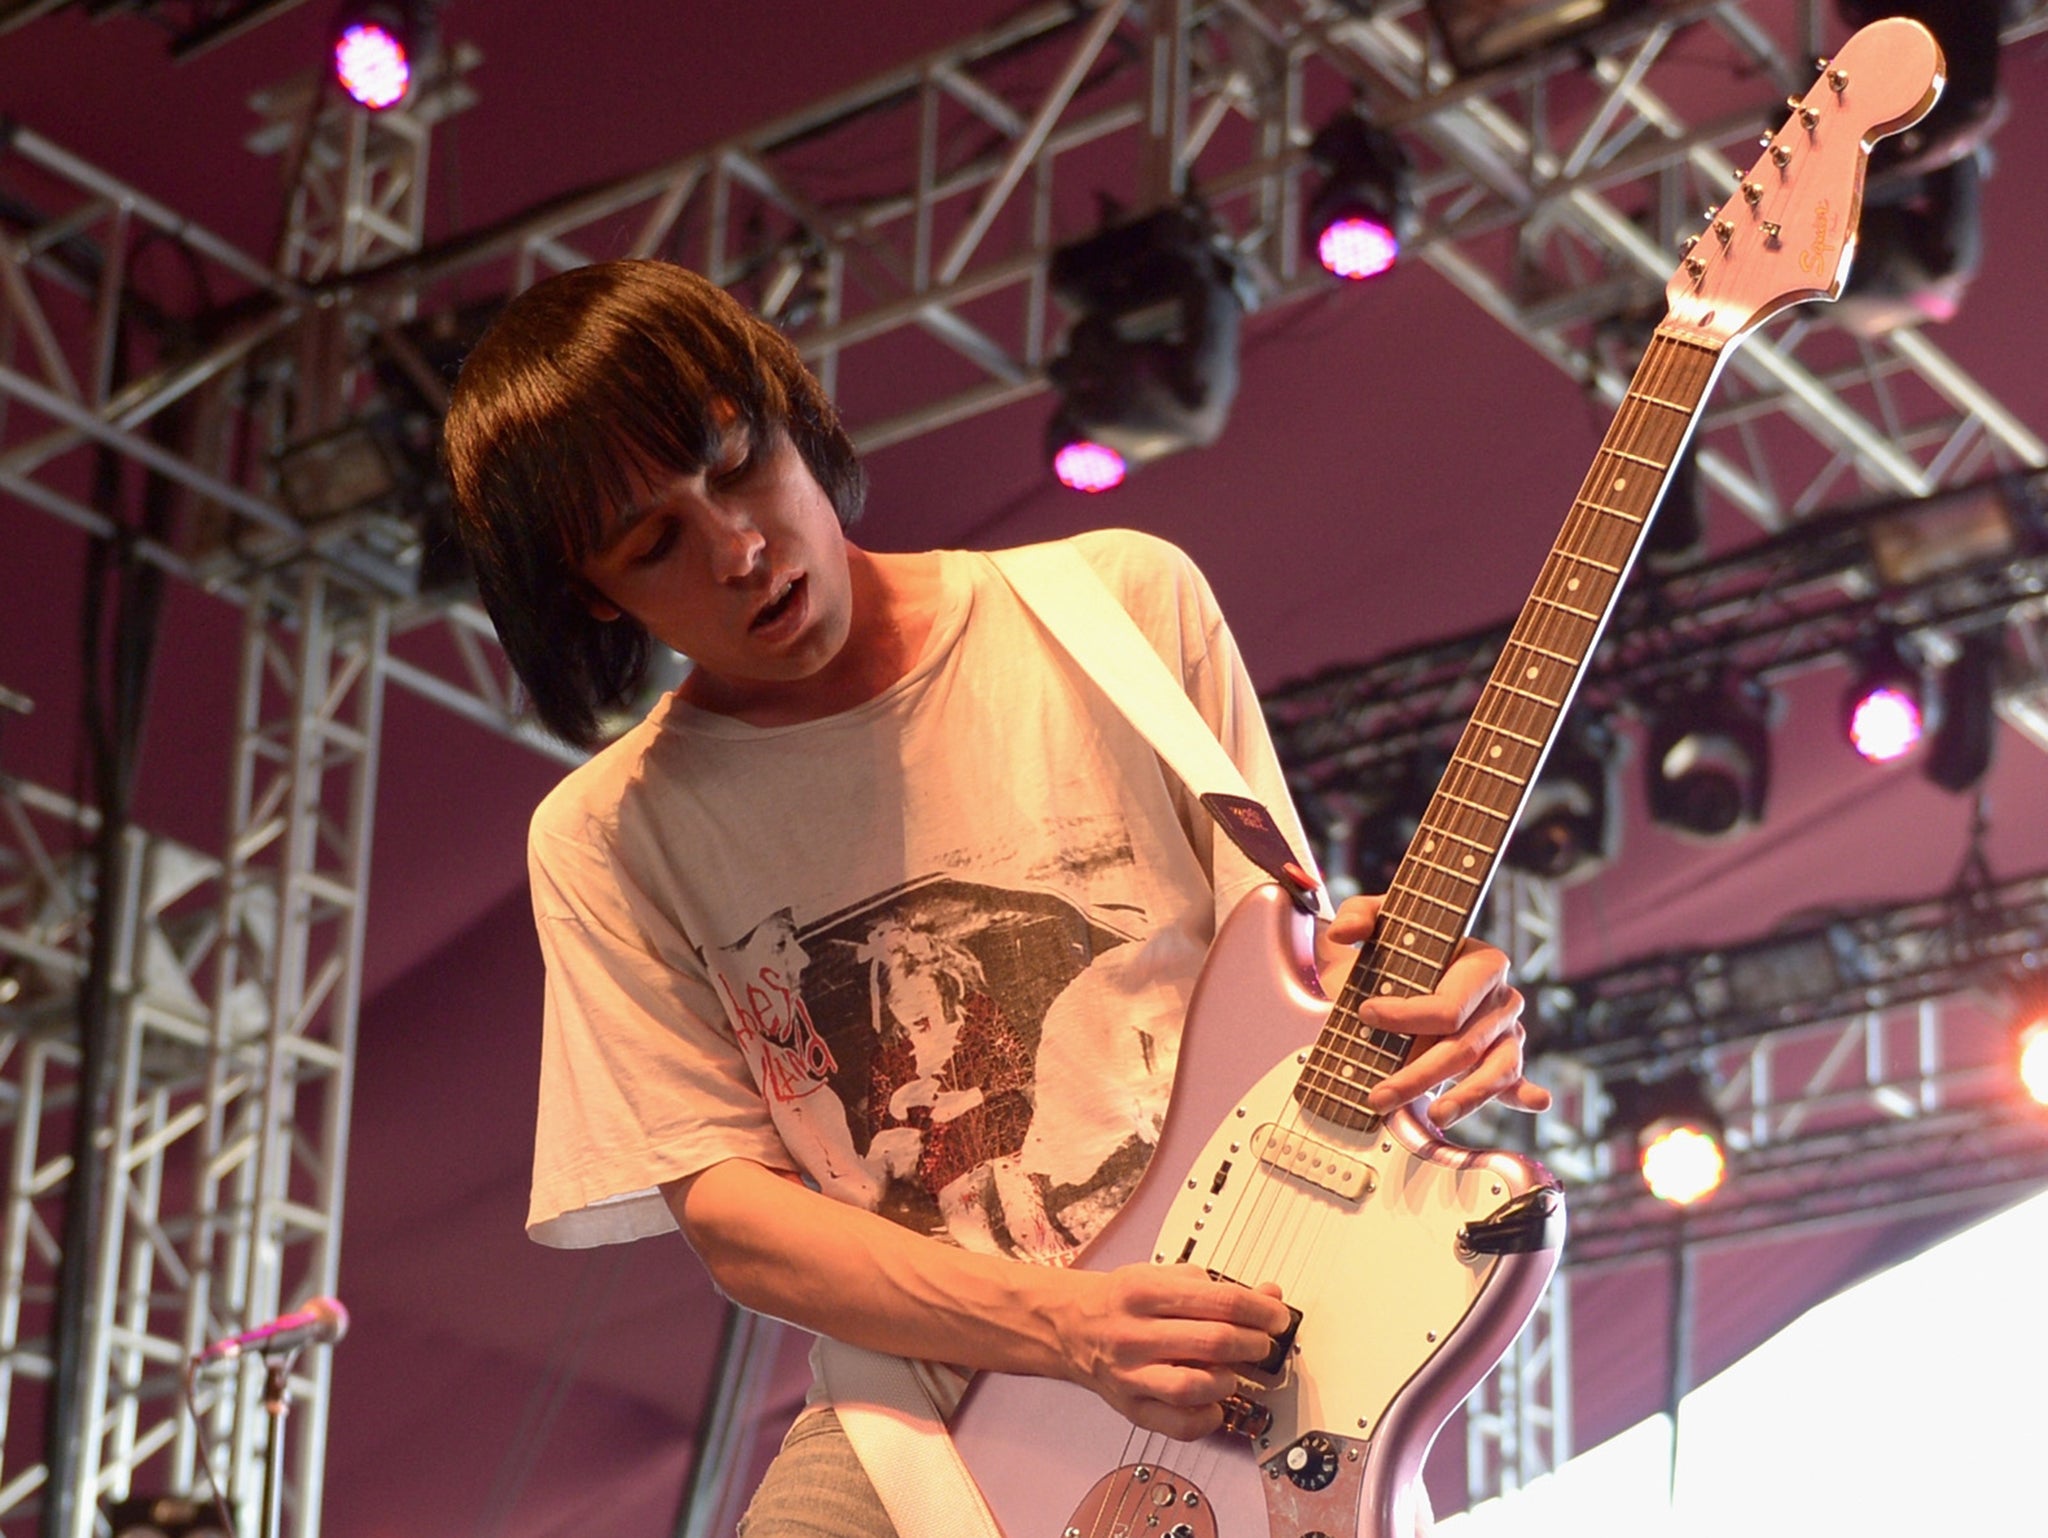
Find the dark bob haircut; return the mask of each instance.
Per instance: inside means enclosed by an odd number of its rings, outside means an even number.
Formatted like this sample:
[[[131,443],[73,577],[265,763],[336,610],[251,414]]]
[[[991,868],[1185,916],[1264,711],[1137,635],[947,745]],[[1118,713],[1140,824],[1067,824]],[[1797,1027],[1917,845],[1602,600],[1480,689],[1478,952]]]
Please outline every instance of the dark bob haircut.
[[[846,525],[858,515],[865,493],[864,471],[834,409],[790,341],[717,286],[687,269],[652,261],[618,261],[579,268],[549,278],[514,299],[466,358],[454,389],[443,431],[460,535],[497,632],[545,727],[577,747],[597,746],[603,714],[631,698],[643,680],[653,646],[645,630],[628,617],[606,622],[592,617],[576,567],[594,548],[606,513],[632,500],[637,475],[696,472],[715,458],[733,412],[757,434],[785,432]]]

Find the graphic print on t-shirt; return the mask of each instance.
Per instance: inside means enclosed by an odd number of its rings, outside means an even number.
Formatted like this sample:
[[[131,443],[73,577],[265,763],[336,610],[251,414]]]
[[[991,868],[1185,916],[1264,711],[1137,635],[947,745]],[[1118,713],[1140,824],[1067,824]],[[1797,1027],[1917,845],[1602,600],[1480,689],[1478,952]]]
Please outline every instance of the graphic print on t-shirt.
[[[1141,1175],[1157,1136],[1158,1081],[1171,1072],[1143,1031],[1113,1023],[1126,1039],[1103,1050],[1103,1022],[1082,1022],[1059,1004],[1075,980],[1132,939],[1055,893],[1007,888],[941,875],[906,884],[807,925],[781,910],[709,958],[750,1064],[791,1151],[827,1192],[968,1248],[1047,1259],[1069,1256],[1115,1212]],[[1103,1107],[1087,1129],[1038,1126],[1039,1110],[1050,1101]],[[1048,1096],[1041,1076],[1078,1070],[1106,1078],[1102,1089],[1058,1084]],[[1095,1139],[1079,1171],[1042,1151]],[[1092,1039],[1079,1045],[1062,1037],[1085,1029]]]

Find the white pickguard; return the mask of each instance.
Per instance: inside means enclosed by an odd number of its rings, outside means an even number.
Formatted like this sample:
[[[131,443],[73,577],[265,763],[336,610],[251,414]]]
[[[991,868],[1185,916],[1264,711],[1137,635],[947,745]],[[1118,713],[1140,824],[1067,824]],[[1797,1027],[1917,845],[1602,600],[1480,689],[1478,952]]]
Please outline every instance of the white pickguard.
[[[1387,1126],[1363,1140],[1345,1129],[1306,1120],[1292,1099],[1299,1061],[1292,1056],[1277,1065],[1248,1093],[1197,1158],[1166,1218],[1158,1253],[1174,1261],[1194,1239],[1190,1262],[1246,1282],[1277,1281],[1287,1301],[1303,1313],[1296,1357],[1313,1364],[1262,1397],[1275,1419],[1266,1441],[1277,1448],[1313,1428],[1369,1437],[1413,1373],[1464,1320],[1498,1258],[1458,1254],[1458,1233],[1469,1221],[1500,1206],[1510,1196],[1500,1173],[1477,1164],[1456,1168],[1417,1159]],[[1372,1190],[1352,1200],[1261,1162],[1250,1146],[1250,1134],[1269,1125],[1355,1160],[1369,1173]],[[1227,1164],[1221,1193],[1211,1194],[1219,1172]]]

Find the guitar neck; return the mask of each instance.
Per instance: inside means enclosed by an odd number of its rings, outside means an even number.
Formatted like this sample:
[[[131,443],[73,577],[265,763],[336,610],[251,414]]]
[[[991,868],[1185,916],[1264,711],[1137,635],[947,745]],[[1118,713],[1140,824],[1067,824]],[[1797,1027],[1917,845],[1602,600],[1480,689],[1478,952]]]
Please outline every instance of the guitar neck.
[[[1407,1062],[1416,1038],[1369,1025],[1372,997],[1420,995],[1434,990],[1472,924],[1518,816],[1604,628],[1722,356],[1721,347],[1660,329],[1653,339],[1494,669],[1390,886],[1374,938],[1365,947],[1310,1053],[1295,1089],[1296,1101],[1310,1113],[1358,1130],[1377,1120],[1364,1103],[1368,1091]]]

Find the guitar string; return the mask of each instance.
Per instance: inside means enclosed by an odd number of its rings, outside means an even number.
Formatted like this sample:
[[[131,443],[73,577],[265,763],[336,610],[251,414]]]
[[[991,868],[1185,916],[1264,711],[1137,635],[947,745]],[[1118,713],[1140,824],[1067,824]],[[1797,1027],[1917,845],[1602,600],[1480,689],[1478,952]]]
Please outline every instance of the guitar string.
[[[1669,411],[1681,417],[1671,443],[1680,442],[1704,391],[1685,375],[1710,372],[1714,358],[1659,335],[1653,343],[1566,518],[1564,529],[1539,576],[1535,597],[1555,600],[1574,590],[1564,574],[1584,565],[1608,519],[1619,516],[1636,526],[1622,543],[1631,549],[1640,539],[1650,504],[1633,485],[1640,456],[1621,457],[1614,451],[1621,443],[1639,447],[1656,415]],[[1216,1244],[1222,1271],[1235,1277],[1291,1278],[1305,1273],[1308,1253],[1318,1248],[1335,1208],[1290,1188],[1284,1177],[1248,1179],[1250,1200],[1232,1202]],[[1507,643],[1547,656],[1569,645],[1581,655],[1572,671],[1582,669],[1591,651],[1573,631],[1585,622],[1544,606]],[[1529,728],[1551,729],[1560,713],[1554,704],[1527,702],[1493,689],[1493,719],[1477,722],[1485,730],[1533,735]],[[1468,801],[1479,801],[1474,783],[1485,770],[1455,758],[1445,786]],[[1276,1136],[1302,1127],[1304,1111],[1291,1092],[1274,1125]],[[1649,465],[1656,473],[1649,492],[1659,491],[1669,473],[1669,458]],[[1282,1208],[1295,1210],[1295,1222],[1279,1222],[1279,1241],[1270,1232]],[[1367,1051],[1382,1050],[1373,1037],[1393,1033],[1367,1032]],[[1603,503],[1598,497],[1618,490],[1626,495]],[[1607,609],[1616,595],[1610,590],[1600,608]],[[1374,1118],[1373,1132],[1384,1126],[1381,1118]],[[1341,997],[1332,1014],[1344,1013]],[[1395,1053],[1396,1067],[1407,1054]],[[1606,579],[1618,583],[1618,570]]]

